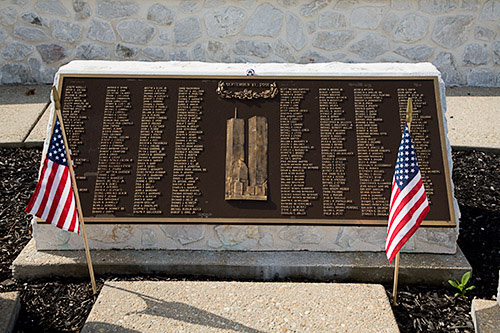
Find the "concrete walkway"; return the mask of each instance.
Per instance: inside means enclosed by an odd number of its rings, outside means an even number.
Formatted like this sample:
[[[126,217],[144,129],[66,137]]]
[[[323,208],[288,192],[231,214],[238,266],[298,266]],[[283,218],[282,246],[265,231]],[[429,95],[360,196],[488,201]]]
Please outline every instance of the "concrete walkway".
[[[447,89],[447,111],[446,116],[448,124],[448,137],[452,146],[458,149],[473,147],[500,151],[500,96],[500,88],[488,88],[459,87]],[[0,146],[29,146],[36,145],[41,146],[46,134],[46,127],[48,120],[48,111],[41,115],[43,109],[49,98],[50,86],[45,85],[37,86],[0,86]],[[35,94],[26,96],[26,92],[31,89],[35,89]]]
[[[254,333],[263,332],[398,332],[398,328],[383,286],[370,284],[296,283],[211,282],[164,282],[137,281],[133,282],[106,282],[87,320],[82,332],[250,332]]]

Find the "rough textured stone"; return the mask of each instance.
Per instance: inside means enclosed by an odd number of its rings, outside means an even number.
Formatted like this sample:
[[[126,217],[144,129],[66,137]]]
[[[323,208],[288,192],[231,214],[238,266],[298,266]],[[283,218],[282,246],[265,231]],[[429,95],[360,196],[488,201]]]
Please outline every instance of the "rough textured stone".
[[[134,15],[139,10],[139,6],[137,3],[130,1],[106,0],[100,0],[97,4],[97,15],[107,18],[113,19],[122,18]]]
[[[230,52],[226,44],[223,43],[218,41],[209,41],[208,43],[207,52],[208,58],[216,62],[230,62],[231,58],[230,57]]]
[[[482,26],[476,26],[474,29],[474,35],[475,39],[481,40],[484,41],[491,41],[495,38],[496,32],[492,30]]]
[[[468,31],[471,27],[473,20],[473,15],[457,15],[455,16],[449,16],[439,17],[436,21],[432,34],[432,40],[441,46],[448,48],[455,48],[463,44],[467,41],[468,35]]]
[[[371,33],[367,33],[359,40],[350,45],[349,48],[350,51],[356,54],[363,59],[373,59],[378,56],[388,51],[389,47],[389,43],[386,37],[378,34]]]
[[[315,34],[313,38],[312,45],[319,48],[330,51],[342,48],[353,38],[354,33],[351,31],[340,31],[328,32],[320,31]]]
[[[48,20],[42,17],[36,13],[34,12],[29,12],[22,14],[21,19],[25,22],[33,25],[46,27],[50,26]]]
[[[307,51],[299,58],[298,63],[302,64],[313,63],[321,63],[330,62],[330,59],[314,51]]]
[[[236,63],[251,63],[252,61],[250,59],[243,56],[236,56],[233,58],[233,62]]]
[[[14,41],[4,46],[1,51],[1,55],[4,59],[16,61],[20,61],[24,59],[30,54],[33,52],[33,47],[30,45],[26,44],[22,42]]]
[[[54,19],[51,23],[52,27],[52,36],[56,39],[63,42],[74,43],[80,36],[83,28],[80,24],[73,22],[67,21],[63,21],[58,19]]]
[[[92,12],[90,7],[87,2],[88,1],[82,0],[74,0],[72,1],[73,7],[74,12],[75,10],[75,19],[80,20],[84,20],[91,16]]]
[[[494,57],[494,61],[495,63],[500,65],[500,41],[495,41],[491,46],[491,47],[493,51]]]
[[[29,77],[29,74],[27,66],[23,64],[13,64],[7,63],[2,66],[0,71],[1,75],[1,84],[22,84],[28,81]]]
[[[112,244],[117,244],[122,243],[130,239],[133,235],[133,227],[129,225],[116,225],[111,229],[95,229],[93,230],[89,228],[87,232],[89,239],[96,240],[100,242]]]
[[[27,41],[41,41],[46,40],[49,38],[48,37],[44,31],[38,28],[34,28],[21,26],[15,26],[14,29],[14,36]]]
[[[181,11],[188,13],[192,13],[198,10],[201,6],[201,1],[199,0],[183,0],[179,3],[179,7]]]
[[[403,19],[398,25],[392,34],[393,39],[399,42],[412,43],[421,39],[426,35],[428,30],[429,22],[428,18],[418,14],[407,14]]]
[[[28,4],[28,0],[11,0],[11,3],[19,6],[23,8],[25,8]]]
[[[463,62],[467,65],[482,65],[487,63],[489,56],[489,52],[485,46],[476,43],[472,43],[467,45],[464,52],[463,58]]]
[[[69,17],[70,16],[68,11],[60,1],[56,0],[39,0],[35,5],[35,9],[36,9],[40,12],[58,15],[65,16]]]
[[[304,4],[300,7],[300,12],[302,15],[307,17],[312,16],[319,11],[325,7],[330,3],[331,3],[331,0],[313,0],[308,3]]]
[[[155,46],[147,46],[142,49],[142,53],[147,56],[153,59],[158,60],[163,60],[165,57],[165,53],[161,47]]]
[[[12,25],[16,22],[17,18],[17,12],[14,7],[9,6],[0,10],[0,23],[5,26],[8,26]]]
[[[222,244],[228,247],[232,247],[237,246],[245,242],[250,241],[257,242],[259,237],[258,232],[258,226],[245,226],[223,225],[219,225],[214,228],[216,232],[218,237]]]
[[[201,240],[205,237],[205,228],[198,226],[178,226],[173,225],[161,227],[162,231],[164,232],[166,236],[177,241],[183,245],[194,243]]]
[[[461,3],[460,8],[466,10],[477,10],[479,7],[479,1],[481,0],[462,0]]]
[[[264,58],[268,57],[271,52],[271,47],[269,43],[265,42],[258,42],[251,40],[238,40],[235,44],[234,53],[240,55],[251,55],[259,57]]]
[[[146,43],[152,39],[155,29],[153,25],[137,19],[127,19],[119,22],[116,26],[117,31],[122,40],[126,42],[142,44]]]
[[[399,21],[399,17],[397,15],[393,14],[389,15],[388,15],[385,21],[382,26],[383,30],[387,33],[390,33],[394,28]]]
[[[3,42],[3,41],[8,35],[7,31],[4,31],[6,30],[0,27],[0,43]]]
[[[170,42],[169,31],[167,30],[160,30],[158,34],[158,38],[157,39],[159,44],[163,45],[167,45],[171,43]]]
[[[205,0],[203,7],[208,8],[210,8],[217,7],[226,3],[226,0]]]
[[[495,82],[495,75],[491,71],[483,69],[472,69],[467,76],[467,83],[469,86],[488,87],[494,86]]]
[[[305,46],[307,39],[305,34],[303,25],[299,18],[294,15],[290,13],[287,13],[286,20],[286,29],[287,39],[290,44],[297,50],[301,50]]]
[[[423,45],[418,45],[414,46],[400,46],[395,49],[394,52],[412,61],[421,62],[427,61],[432,55],[434,51],[434,48],[429,46]]]
[[[286,61],[291,63],[295,62],[295,58],[293,54],[287,44],[282,39],[278,38],[274,44],[273,49],[273,53],[280,57],[282,59]]]
[[[147,16],[147,19],[157,24],[162,25],[171,25],[176,15],[175,11],[159,3],[156,3],[149,8]]]
[[[256,35],[268,37],[274,37],[278,36],[283,24],[283,19],[284,15],[282,11],[273,6],[268,3],[264,3],[258,7],[248,21],[244,29],[244,34],[251,36],[256,36]]]
[[[318,18],[318,24],[319,28],[324,29],[337,29],[346,27],[346,19],[344,14],[336,12],[332,12],[328,11],[330,12],[326,12],[320,13],[320,14]]]
[[[87,38],[94,40],[100,41],[106,43],[111,43],[115,42],[116,38],[115,34],[111,25],[109,22],[99,18],[95,17],[91,19],[88,31],[87,32]]]
[[[441,73],[442,77],[446,84],[451,86],[462,85],[466,83],[465,78],[462,73],[457,70],[454,58],[452,54],[448,52],[442,52],[437,55],[435,60],[432,62],[437,68]]]
[[[268,233],[264,233],[264,235],[260,238],[258,242],[260,246],[270,248],[274,245],[274,240],[272,234]]]
[[[256,2],[256,0],[239,0],[239,3],[244,7],[248,9],[252,8]]]
[[[342,59],[346,57],[346,54],[344,53],[336,53],[332,54],[332,59],[337,61]]]
[[[205,50],[202,44],[201,43],[197,43],[191,50],[192,58],[195,61],[205,61],[206,59],[205,54]]]
[[[321,232],[314,227],[296,227],[292,226],[290,227],[286,227],[282,229],[278,232],[278,237],[284,240],[297,244],[319,244],[322,238]]]
[[[44,84],[49,84],[53,83],[55,74],[57,73],[57,68],[45,66],[39,59],[35,58],[29,58],[28,61],[32,79],[35,83]],[[69,242],[69,235],[68,240]]]
[[[311,34],[315,32],[316,30],[316,23],[313,21],[307,21],[306,25],[308,33]]]
[[[176,45],[181,46],[189,44],[197,39],[201,36],[201,28],[200,23],[198,18],[194,16],[188,17],[177,21],[173,29],[174,33],[174,40]]]
[[[278,2],[282,7],[289,8],[296,6],[298,4],[298,0],[278,0]]]
[[[228,6],[230,7],[221,8],[208,12],[204,16],[204,20],[208,35],[214,37],[223,37],[232,36],[238,34],[242,28],[243,22],[245,16],[245,12],[243,9],[232,6]]]
[[[500,15],[500,0],[488,0],[483,7],[483,8],[480,15],[480,19],[483,20],[490,20],[495,21],[499,19]]]
[[[391,0],[391,8],[397,10],[407,10],[411,9],[411,0]]]
[[[102,59],[106,59],[110,55],[110,51],[108,47],[99,44],[91,43],[82,43],[76,48],[75,57],[79,59],[89,60]]]
[[[50,64],[56,62],[65,58],[70,54],[67,48],[62,45],[54,43],[42,43],[42,44],[35,45],[42,59],[46,64]]]
[[[351,26],[360,28],[365,29],[376,29],[380,24],[383,18],[384,12],[384,7],[365,6],[367,7],[362,7],[354,8],[351,15]]]
[[[420,0],[419,7],[420,10],[426,13],[435,14],[440,14],[445,13],[451,11],[456,8],[457,8],[458,4],[458,0]]]
[[[139,49],[137,47],[120,43],[117,43],[114,50],[116,56],[123,58],[128,58],[128,59],[136,57]]]

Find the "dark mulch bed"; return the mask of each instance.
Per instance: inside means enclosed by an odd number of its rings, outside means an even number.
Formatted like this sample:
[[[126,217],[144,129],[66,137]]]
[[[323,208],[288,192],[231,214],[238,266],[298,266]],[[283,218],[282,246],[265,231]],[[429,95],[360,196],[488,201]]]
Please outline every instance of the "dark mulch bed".
[[[500,263],[500,245],[498,238],[500,231],[500,156],[475,151],[453,153],[455,191],[462,213],[458,243],[473,267],[473,275],[470,282],[478,287],[470,293],[467,298],[454,298],[454,289],[419,286],[400,286],[399,305],[393,308],[399,326],[402,332],[434,331],[439,332],[474,332],[470,316],[470,308],[472,297],[492,299],[496,293]],[[22,297],[22,307],[17,327],[17,332],[57,332],[78,331],[82,326],[95,300],[88,280],[57,280],[22,283],[11,279],[10,265],[31,237],[30,230],[30,219],[23,210],[36,184],[40,155],[40,149],[14,149],[0,148],[0,291],[20,290]],[[144,279],[168,279],[168,277],[149,277],[127,278],[139,280]],[[100,289],[106,277],[98,278],[98,288]],[[391,294],[392,286],[386,286],[388,297],[392,298]]]

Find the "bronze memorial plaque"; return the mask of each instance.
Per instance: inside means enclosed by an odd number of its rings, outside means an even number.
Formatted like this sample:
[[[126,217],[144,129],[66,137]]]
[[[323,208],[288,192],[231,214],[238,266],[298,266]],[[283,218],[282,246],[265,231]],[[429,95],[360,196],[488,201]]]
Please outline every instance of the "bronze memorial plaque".
[[[161,77],[147,78],[132,76],[109,77],[91,76],[78,77],[62,75],[60,88],[63,119],[74,159],[83,212],[87,222],[116,223],[217,223],[386,225],[392,179],[404,121],[407,99],[412,96],[414,109],[411,129],[424,182],[431,208],[424,225],[455,226],[444,131],[437,78],[369,78],[201,77]]]

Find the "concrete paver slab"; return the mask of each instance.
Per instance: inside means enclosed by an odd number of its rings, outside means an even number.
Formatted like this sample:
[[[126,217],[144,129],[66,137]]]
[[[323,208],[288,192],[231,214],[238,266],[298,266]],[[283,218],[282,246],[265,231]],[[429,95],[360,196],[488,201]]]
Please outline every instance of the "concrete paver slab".
[[[13,332],[17,319],[20,308],[20,291],[15,291],[13,292],[6,292],[0,293],[0,332],[6,332],[8,333]]]
[[[37,120],[40,113],[43,109],[49,99],[50,85],[41,85],[33,87],[21,86],[0,86],[0,144],[21,144]],[[30,95],[26,95],[26,90],[35,88],[34,94]]]
[[[45,139],[47,131],[47,127],[50,115],[50,106],[44,113],[27,138],[26,137],[25,143],[28,145],[39,146],[43,146],[43,143]]]
[[[186,282],[143,281],[123,282],[106,282],[87,320],[82,332],[96,332],[103,329],[108,332],[294,332],[398,332],[398,328],[383,286],[366,284],[304,283],[281,283],[271,282],[265,283],[243,282]]]
[[[473,299],[472,304],[471,313],[476,333],[496,333],[500,332],[500,305],[495,301],[491,300]]]
[[[446,116],[448,124],[448,137],[452,146],[461,147],[483,147],[496,149],[500,149],[500,131],[498,130],[500,126],[500,88],[485,88],[463,87],[447,88],[447,109]]]
[[[394,265],[389,264],[384,252],[334,252],[280,251],[262,251],[256,252],[226,251],[124,250],[92,250],[91,254],[96,274],[149,274],[160,273],[175,276],[193,275],[197,276],[239,279],[249,279],[269,281],[277,278],[308,279],[320,281],[391,283],[393,279]],[[11,265],[14,278],[22,280],[60,276],[70,276],[89,277],[84,251],[37,251],[32,239]],[[416,284],[445,284],[448,279],[460,279],[464,273],[471,270],[470,265],[459,248],[455,255],[402,253],[399,278],[401,283]]]

